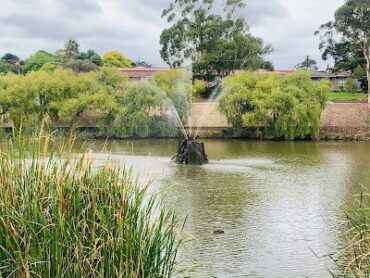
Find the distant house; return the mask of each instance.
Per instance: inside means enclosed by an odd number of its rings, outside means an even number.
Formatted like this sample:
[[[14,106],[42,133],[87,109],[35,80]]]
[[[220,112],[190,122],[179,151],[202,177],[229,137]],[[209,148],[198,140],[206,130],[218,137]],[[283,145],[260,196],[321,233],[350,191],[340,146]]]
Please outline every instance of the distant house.
[[[152,79],[157,73],[164,72],[169,70],[169,68],[165,68],[147,67],[140,66],[136,67],[128,68],[123,68],[119,69],[120,72],[127,77],[132,80]]]
[[[332,85],[331,88],[332,91],[341,91],[345,88],[347,79],[352,77],[351,76],[348,72],[332,73],[324,71],[311,71],[310,74],[311,79],[318,82],[325,79],[330,80]],[[296,71],[294,70],[277,70],[272,72],[277,73],[284,75],[288,75]],[[361,84],[358,80],[354,79],[358,87],[358,90],[361,90]]]
[[[331,88],[332,91],[341,91],[345,88],[347,79],[352,77],[351,76],[348,72],[345,72],[333,73],[322,71],[312,71],[311,74],[311,79],[318,82],[324,79],[328,79],[330,80],[332,85]],[[361,83],[357,80],[355,79],[356,84],[358,88],[358,90],[361,90]]]

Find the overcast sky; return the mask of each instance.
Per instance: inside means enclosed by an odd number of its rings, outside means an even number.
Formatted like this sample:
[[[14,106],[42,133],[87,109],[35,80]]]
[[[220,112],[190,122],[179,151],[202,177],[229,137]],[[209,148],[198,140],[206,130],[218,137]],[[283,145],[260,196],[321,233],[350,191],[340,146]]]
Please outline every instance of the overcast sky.
[[[23,59],[40,49],[52,52],[63,47],[64,42],[71,37],[77,39],[81,46],[82,50],[93,49],[102,54],[110,50],[118,50],[124,53],[133,60],[140,58],[150,61],[153,65],[164,66],[159,54],[159,37],[162,29],[166,27],[166,22],[161,17],[161,11],[170,4],[170,0],[1,0],[0,19],[0,56],[7,52],[15,53]],[[251,32],[256,36],[262,37],[266,43],[271,43],[274,49],[274,53],[268,57],[275,65],[276,69],[290,69],[303,60],[305,56],[309,55],[318,61],[321,69],[326,69],[327,62],[322,61],[318,49],[318,39],[313,34],[320,24],[333,19],[334,12],[345,0],[245,0],[247,5],[247,20],[251,27]]]

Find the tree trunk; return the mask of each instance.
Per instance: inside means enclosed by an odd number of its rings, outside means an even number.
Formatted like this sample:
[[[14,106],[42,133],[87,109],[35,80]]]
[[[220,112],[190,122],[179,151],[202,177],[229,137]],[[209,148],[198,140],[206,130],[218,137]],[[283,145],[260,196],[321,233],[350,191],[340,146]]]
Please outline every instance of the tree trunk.
[[[367,69],[367,74],[368,88],[368,102],[370,105],[370,68]]]
[[[365,47],[364,51],[364,55],[367,63],[366,68],[366,73],[368,85],[368,102],[370,105],[370,45],[369,47]]]

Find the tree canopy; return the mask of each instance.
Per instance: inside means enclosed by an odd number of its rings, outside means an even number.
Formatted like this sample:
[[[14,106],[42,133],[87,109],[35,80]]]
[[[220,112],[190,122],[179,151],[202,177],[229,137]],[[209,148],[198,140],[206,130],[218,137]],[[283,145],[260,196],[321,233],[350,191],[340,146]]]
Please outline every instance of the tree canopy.
[[[103,60],[104,66],[108,67],[127,68],[131,67],[132,65],[132,61],[126,57],[123,53],[116,51],[110,51],[103,55],[102,60]]]
[[[311,56],[306,56],[303,62],[300,63],[295,66],[296,69],[311,70],[318,70],[317,62],[313,59],[309,57]]]
[[[160,54],[164,61],[170,66],[175,68],[182,66],[186,59],[190,59],[193,63],[193,71],[196,76],[202,77],[202,79],[211,79],[215,76],[226,76],[238,69],[259,68],[263,61],[262,56],[271,51],[271,46],[265,46],[261,38],[255,37],[250,34],[248,26],[245,19],[240,13],[245,6],[242,0],[226,0],[221,3],[213,0],[203,0],[199,1],[191,0],[174,0],[167,9],[163,10],[163,16],[173,25],[163,31],[160,38],[161,48]],[[221,12],[215,12],[221,9]]]
[[[41,50],[39,50],[33,55],[26,59],[24,67],[24,70],[26,73],[30,71],[36,71],[42,68],[43,65],[47,63],[55,61],[54,60],[53,55],[45,51]]]
[[[191,100],[191,75],[182,70],[175,70],[164,73],[149,82],[145,80],[136,82],[127,80],[116,68],[108,67],[102,67],[98,72],[77,73],[69,69],[58,67],[51,63],[45,63],[39,71],[31,71],[25,75],[17,75],[12,73],[0,75],[0,115],[9,120],[15,128],[26,127],[37,127],[43,122],[60,124],[75,128],[85,123],[85,115],[93,115],[93,122],[97,127],[101,136],[110,136],[122,138],[133,137],[145,137],[152,134],[156,136],[173,135],[177,133],[176,123],[169,116],[170,104],[182,108],[179,112],[185,123],[187,119]]]
[[[259,74],[244,71],[224,79],[223,84],[224,91],[220,98],[220,110],[227,118],[229,123],[235,128],[252,127],[263,129],[263,135],[267,138],[284,138],[290,140],[298,138],[315,137],[319,135],[321,113],[326,103],[330,86],[329,81],[324,81],[320,83],[316,83],[311,80],[308,73],[304,71],[298,71],[290,75],[286,76],[271,73],[267,74]]]
[[[342,69],[351,71],[353,73],[362,71],[366,75],[368,94],[370,90],[370,6],[370,2],[367,0],[347,0],[335,13],[335,20],[324,24],[320,26],[320,30],[315,33],[321,37],[321,42],[319,46],[323,53],[323,58],[333,57],[335,63],[335,69]],[[369,103],[370,101],[370,93],[369,95]],[[339,41],[336,40],[338,36]]]

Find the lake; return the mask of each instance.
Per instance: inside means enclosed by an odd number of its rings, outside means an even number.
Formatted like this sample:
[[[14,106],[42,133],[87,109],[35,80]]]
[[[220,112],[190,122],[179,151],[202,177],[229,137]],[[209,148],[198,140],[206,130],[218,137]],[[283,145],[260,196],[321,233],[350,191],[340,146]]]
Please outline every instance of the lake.
[[[166,206],[174,208],[181,219],[187,217],[185,229],[186,236],[192,239],[183,246],[178,257],[181,269],[185,269],[184,276],[197,277],[331,277],[328,269],[335,268],[327,255],[332,254],[338,244],[339,226],[343,218],[342,209],[352,196],[360,191],[362,185],[370,186],[370,142],[268,142],[233,140],[228,141],[216,140],[203,140],[210,163],[203,166],[181,166],[170,162],[170,158],[174,155],[177,147],[177,140],[140,140],[132,141],[88,142],[86,146],[93,150],[95,159],[102,162],[108,159],[133,167],[134,171],[143,181],[155,177],[151,192],[160,194]],[[213,234],[216,229],[224,230],[224,234]]]

